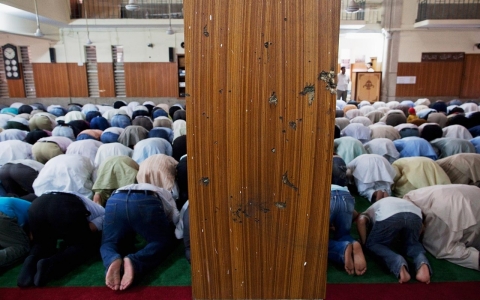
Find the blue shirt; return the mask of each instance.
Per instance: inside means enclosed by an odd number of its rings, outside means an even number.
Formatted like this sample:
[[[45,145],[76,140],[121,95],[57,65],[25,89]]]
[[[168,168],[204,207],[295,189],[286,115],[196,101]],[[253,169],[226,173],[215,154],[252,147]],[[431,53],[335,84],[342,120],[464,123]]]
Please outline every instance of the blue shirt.
[[[0,212],[12,218],[16,218],[19,226],[23,227],[28,221],[28,210],[31,204],[30,202],[21,199],[10,197],[0,197]]]
[[[407,137],[393,141],[396,148],[399,153],[401,158],[405,157],[409,157],[420,156],[431,158],[433,160],[437,160],[438,157],[430,143],[424,139],[419,137],[415,137],[411,136],[412,137]]]

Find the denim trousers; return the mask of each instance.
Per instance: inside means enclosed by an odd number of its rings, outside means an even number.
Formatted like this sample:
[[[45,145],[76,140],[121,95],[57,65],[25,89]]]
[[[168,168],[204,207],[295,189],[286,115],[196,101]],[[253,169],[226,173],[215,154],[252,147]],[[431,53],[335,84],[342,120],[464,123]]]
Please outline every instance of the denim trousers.
[[[422,219],[417,215],[412,213],[402,212],[394,215],[384,220],[380,221],[374,223],[371,231],[366,241],[366,247],[371,253],[382,261],[393,274],[398,278],[402,266],[405,266],[408,272],[408,265],[404,257],[391,250],[390,246],[392,242],[397,236],[400,237],[404,253],[413,260],[416,270],[420,268],[422,264],[426,264],[432,274],[431,268],[425,254],[425,250],[419,240],[420,233],[422,226]]]
[[[329,240],[328,251],[328,259],[338,264],[344,264],[345,259],[344,254],[347,246],[355,241],[350,235],[350,231],[352,223],[352,217],[355,201],[354,197],[348,191],[335,190],[331,191],[330,206],[330,224],[336,228],[332,239]]]
[[[124,255],[130,259],[133,265],[135,274],[142,274],[160,264],[166,257],[172,249],[175,240],[174,229],[165,214],[161,199],[156,196],[149,195],[137,191],[126,193],[114,193],[108,200],[105,209],[105,216],[101,247],[100,251],[106,271],[112,262],[117,259],[121,259]],[[144,238],[147,243],[145,247],[133,253],[127,253],[132,251],[135,234],[137,234]]]

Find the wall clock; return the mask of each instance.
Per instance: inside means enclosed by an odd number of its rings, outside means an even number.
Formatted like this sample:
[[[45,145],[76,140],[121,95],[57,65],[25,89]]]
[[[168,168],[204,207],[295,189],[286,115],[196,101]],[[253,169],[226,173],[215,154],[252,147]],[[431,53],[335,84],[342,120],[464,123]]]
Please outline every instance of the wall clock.
[[[9,79],[20,79],[20,73],[18,69],[19,63],[18,55],[17,51],[17,47],[11,44],[7,44],[3,46],[2,47],[2,54],[3,56],[6,74],[6,78]]]

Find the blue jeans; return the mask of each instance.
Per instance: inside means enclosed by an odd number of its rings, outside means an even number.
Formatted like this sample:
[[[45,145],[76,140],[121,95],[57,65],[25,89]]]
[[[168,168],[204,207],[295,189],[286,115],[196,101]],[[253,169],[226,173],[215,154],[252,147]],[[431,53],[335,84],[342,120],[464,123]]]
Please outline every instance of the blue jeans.
[[[344,255],[347,246],[355,241],[350,235],[350,231],[352,223],[352,217],[355,201],[354,197],[348,192],[339,190],[331,190],[330,207],[330,222],[335,228],[334,238],[329,240],[328,251],[328,259],[338,264],[344,264],[345,260]]]
[[[383,262],[396,277],[399,278],[400,269],[404,265],[408,272],[408,265],[405,258],[391,250],[389,246],[396,237],[400,236],[404,251],[407,256],[413,259],[417,271],[422,264],[426,264],[432,274],[431,268],[425,255],[425,251],[419,240],[420,233],[422,226],[422,219],[415,214],[402,212],[394,215],[384,220],[380,221],[374,223],[371,231],[366,241],[366,248]]]
[[[165,214],[161,199],[155,196],[148,195],[145,193],[114,193],[108,200],[105,209],[105,215],[102,239],[102,243],[100,251],[105,268],[107,269],[113,261],[120,258],[133,247],[133,242],[132,238],[137,234],[141,236],[146,240],[147,244],[143,249],[126,255],[132,262],[135,274],[141,274],[159,265],[166,258],[174,244],[174,229]]]
[[[127,115],[117,114],[112,117],[110,123],[112,127],[116,127],[125,128],[131,125],[131,121],[129,117]]]

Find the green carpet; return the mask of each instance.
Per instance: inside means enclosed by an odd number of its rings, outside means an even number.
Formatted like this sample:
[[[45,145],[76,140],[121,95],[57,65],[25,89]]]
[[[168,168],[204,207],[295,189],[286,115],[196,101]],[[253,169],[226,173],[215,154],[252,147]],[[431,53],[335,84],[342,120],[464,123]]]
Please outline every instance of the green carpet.
[[[184,256],[184,245],[180,243],[173,253],[158,267],[141,279],[138,285],[143,286],[191,286],[191,281],[190,266]],[[366,254],[367,266],[367,271],[365,275],[361,276],[350,276],[344,271],[343,267],[329,263],[327,271],[327,283],[394,283],[398,281],[388,270],[370,256]],[[73,287],[81,287],[88,286],[93,287],[100,286],[104,287],[104,268],[98,255],[63,277],[50,282],[47,286],[54,287],[64,286]],[[438,260],[428,254],[428,258],[434,271],[431,282],[480,281],[480,272],[470,269],[464,268],[444,260]],[[16,287],[16,279],[21,267],[20,263],[19,265],[5,271],[0,271],[0,287]],[[355,208],[358,212],[362,212],[371,205],[365,198],[357,196]],[[358,234],[354,225],[351,230],[353,238],[358,238]]]
[[[370,255],[366,254],[367,266],[367,271],[365,275],[361,276],[351,276],[347,274],[342,266],[335,265],[329,262],[327,270],[327,283],[394,283],[399,281],[391,273]],[[445,260],[440,260],[435,258],[427,252],[427,257],[431,265],[433,272],[431,282],[471,281],[480,281],[480,272],[472,269],[468,269],[449,262]],[[355,196],[356,202],[355,209],[360,213],[366,210],[370,205],[370,203],[367,199],[360,196]],[[351,234],[354,239],[358,239],[358,234],[355,225],[353,223]],[[412,279],[415,278],[413,270],[410,268]]]

